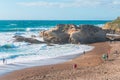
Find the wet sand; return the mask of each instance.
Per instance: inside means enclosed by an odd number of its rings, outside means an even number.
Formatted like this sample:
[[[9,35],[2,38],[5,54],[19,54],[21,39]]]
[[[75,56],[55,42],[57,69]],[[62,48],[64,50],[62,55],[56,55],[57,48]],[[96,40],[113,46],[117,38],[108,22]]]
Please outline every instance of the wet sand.
[[[102,42],[100,43],[89,44],[96,47],[93,50],[82,55],[77,58],[67,62],[59,64],[52,65],[46,66],[27,68],[22,70],[18,70],[14,72],[8,74],[1,77],[0,76],[0,80],[118,80],[120,79],[119,74],[120,76],[120,57],[119,52],[120,52],[119,48],[120,46],[120,42],[116,42],[111,44],[108,42]],[[111,53],[109,55],[109,60],[107,61],[103,61],[101,57],[102,57],[103,54],[109,52],[107,51],[111,49]],[[73,65],[76,64],[77,64],[77,69],[73,69]],[[116,54],[115,55],[115,50],[118,50],[118,53]]]

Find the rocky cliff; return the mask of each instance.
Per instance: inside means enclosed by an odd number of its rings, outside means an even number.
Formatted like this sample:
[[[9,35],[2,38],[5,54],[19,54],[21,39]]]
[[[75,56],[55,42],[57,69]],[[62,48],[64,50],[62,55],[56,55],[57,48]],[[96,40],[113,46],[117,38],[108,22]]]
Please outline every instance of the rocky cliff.
[[[118,17],[118,18],[114,20],[111,22],[106,23],[103,27],[103,29],[111,31],[113,33],[120,33],[120,17]]]
[[[106,35],[104,31],[100,28],[92,25],[80,25],[78,28],[76,25],[70,24],[60,24],[56,26],[56,27],[49,30],[40,32],[40,36],[43,37],[44,41],[48,43],[54,43],[58,44],[69,43],[76,43],[74,44],[82,43],[80,44],[92,43],[96,42],[105,41],[106,39]]]

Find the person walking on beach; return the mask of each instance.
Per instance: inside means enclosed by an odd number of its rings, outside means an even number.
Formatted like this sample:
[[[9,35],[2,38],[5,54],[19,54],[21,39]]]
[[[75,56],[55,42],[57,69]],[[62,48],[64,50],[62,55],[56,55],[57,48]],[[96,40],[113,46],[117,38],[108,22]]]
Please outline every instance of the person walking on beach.
[[[108,60],[109,56],[107,52],[106,56],[106,60]]]
[[[85,54],[85,51],[82,53]]]
[[[103,60],[106,60],[104,61],[108,60],[108,57],[109,59],[108,53],[107,54],[103,54],[102,56]]]
[[[5,62],[5,58],[3,58],[3,65]]]
[[[6,60],[7,59],[3,58],[3,64],[5,64]]]
[[[73,67],[73,69],[76,69],[77,68],[77,64],[74,64]]]

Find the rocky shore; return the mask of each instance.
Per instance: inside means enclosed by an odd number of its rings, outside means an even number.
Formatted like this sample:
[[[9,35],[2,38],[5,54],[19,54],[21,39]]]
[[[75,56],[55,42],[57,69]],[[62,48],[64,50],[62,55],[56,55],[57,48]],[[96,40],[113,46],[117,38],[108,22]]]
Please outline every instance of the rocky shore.
[[[91,25],[81,25],[77,26],[73,24],[58,24],[58,25],[51,29],[42,31],[38,34],[40,35],[39,37],[39,38],[41,37],[42,39],[43,37],[44,42],[42,41],[40,41],[34,38],[37,36],[31,35],[31,38],[27,38],[23,36],[17,35],[14,36],[14,38],[16,42],[27,42],[32,44],[36,44],[47,43],[49,45],[51,44],[49,43],[58,44],[64,44],[68,43],[77,44],[86,44],[98,42],[102,42],[106,41],[106,32],[101,28],[97,26]]]
[[[107,23],[102,27],[103,29],[104,30],[108,33],[113,33],[120,34],[120,17],[118,17],[118,18],[112,21]]]
[[[110,38],[108,38],[107,34],[106,36],[107,32],[109,34],[120,34],[120,17],[118,17],[118,18],[112,21],[107,23],[102,27],[101,28],[97,26],[91,25],[81,25],[77,26],[79,25],[69,24],[59,24],[55,26],[55,27],[48,30],[46,30],[40,31],[39,36],[39,37],[43,38],[44,41],[40,41],[34,38],[37,36],[31,35],[31,38],[27,38],[22,36],[17,35],[15,37],[14,35],[15,41],[20,42],[24,42],[22,41],[27,42],[33,44],[37,44],[48,43],[46,44],[51,45],[51,43],[56,44],[64,44],[68,43],[77,44],[86,44],[98,42],[103,42],[109,40],[111,40],[111,38],[116,37],[114,35],[110,36]],[[117,40],[120,39],[120,38],[117,38]]]

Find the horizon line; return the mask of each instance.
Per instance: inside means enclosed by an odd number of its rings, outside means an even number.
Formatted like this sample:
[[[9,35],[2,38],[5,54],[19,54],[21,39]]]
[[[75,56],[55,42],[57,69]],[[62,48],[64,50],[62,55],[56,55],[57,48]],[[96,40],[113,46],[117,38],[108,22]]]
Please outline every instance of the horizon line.
[[[111,21],[115,19],[109,19],[111,20],[105,19],[82,19],[84,20],[80,19],[76,20],[78,19],[73,19],[67,20],[69,19],[64,20],[60,19],[53,20],[49,20],[45,19],[46,20],[42,19],[0,19],[1,22],[3,20],[8,21],[6,20],[11,21],[19,21],[17,20],[22,21],[22,20],[25,21],[41,21],[39,20],[44,21],[96,21],[94,20],[99,21]]]

